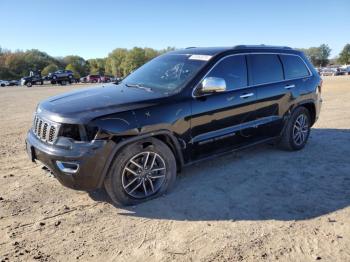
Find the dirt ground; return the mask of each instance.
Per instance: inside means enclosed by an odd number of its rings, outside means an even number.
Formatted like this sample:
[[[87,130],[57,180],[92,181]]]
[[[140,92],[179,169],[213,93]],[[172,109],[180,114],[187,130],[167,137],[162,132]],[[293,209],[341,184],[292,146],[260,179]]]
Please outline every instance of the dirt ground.
[[[66,87],[0,88],[0,261],[69,261],[73,260],[124,261],[291,261],[350,261],[350,76],[325,77],[323,88],[324,101],[320,119],[313,128],[309,142],[304,150],[297,152],[286,152],[267,145],[218,158],[188,167],[179,175],[175,188],[170,194],[137,206],[126,208],[113,207],[103,190],[88,193],[71,190],[63,187],[53,177],[46,174],[41,167],[30,162],[24,150],[24,140],[32,120],[32,115],[38,102],[47,97],[70,90],[76,87]]]

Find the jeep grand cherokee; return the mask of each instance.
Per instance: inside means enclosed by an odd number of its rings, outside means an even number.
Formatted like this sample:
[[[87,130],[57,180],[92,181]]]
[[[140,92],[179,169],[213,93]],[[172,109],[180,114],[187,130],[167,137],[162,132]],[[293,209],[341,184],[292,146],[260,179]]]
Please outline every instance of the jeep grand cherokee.
[[[87,190],[105,187],[112,200],[117,204],[128,205],[135,204],[158,196],[169,190],[174,184],[177,172],[190,163],[260,143],[275,142],[287,150],[299,150],[304,147],[308,139],[311,127],[317,119],[320,113],[322,80],[302,52],[286,47],[256,46],[237,46],[226,48],[190,48],[171,52],[155,58],[132,73],[120,83],[85,89],[56,96],[41,102],[37,107],[32,126],[27,135],[26,147],[32,161],[38,160],[50,169],[62,184],[73,189]]]

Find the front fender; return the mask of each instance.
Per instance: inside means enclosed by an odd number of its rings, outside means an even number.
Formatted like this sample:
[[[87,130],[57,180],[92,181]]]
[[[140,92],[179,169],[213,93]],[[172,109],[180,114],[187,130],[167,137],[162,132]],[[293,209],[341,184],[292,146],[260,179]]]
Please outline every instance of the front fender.
[[[114,159],[116,154],[126,146],[132,143],[133,143],[144,140],[151,137],[166,136],[170,139],[174,147],[174,149],[179,161],[180,167],[181,169],[184,165],[184,160],[183,156],[179,142],[174,135],[170,131],[166,130],[160,130],[158,131],[140,135],[127,138],[125,138],[117,143],[114,141],[110,140],[109,143],[113,143],[114,145],[112,150],[105,163],[104,168],[100,176],[99,181],[99,187],[102,187],[103,185],[104,180],[108,173],[112,164],[113,159]]]
[[[140,134],[139,127],[135,115],[135,111],[129,111],[127,112],[123,112],[109,115],[97,118],[90,122],[90,125],[93,126],[98,127],[99,131],[97,134],[96,139],[103,139],[107,137],[116,137],[135,136]]]

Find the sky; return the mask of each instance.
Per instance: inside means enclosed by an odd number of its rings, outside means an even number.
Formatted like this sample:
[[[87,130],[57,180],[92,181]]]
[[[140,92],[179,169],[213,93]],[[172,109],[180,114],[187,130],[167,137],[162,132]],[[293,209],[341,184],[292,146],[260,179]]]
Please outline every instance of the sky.
[[[53,56],[80,55],[86,59],[101,57],[106,57],[114,48],[151,47],[157,49],[169,47],[183,48],[191,46],[232,46],[242,44],[254,44],[283,45],[300,48],[305,47],[318,46],[323,43],[328,44],[332,50],[331,57],[337,56],[346,43],[350,43],[350,21],[349,16],[350,0],[319,1],[309,0],[242,0],[238,1],[220,0],[211,1],[201,0],[174,0],[170,1],[150,0],[145,1],[137,0],[120,1],[104,0],[93,1],[87,0],[62,0],[58,1],[44,0],[0,0],[0,47],[12,50],[38,49]]]

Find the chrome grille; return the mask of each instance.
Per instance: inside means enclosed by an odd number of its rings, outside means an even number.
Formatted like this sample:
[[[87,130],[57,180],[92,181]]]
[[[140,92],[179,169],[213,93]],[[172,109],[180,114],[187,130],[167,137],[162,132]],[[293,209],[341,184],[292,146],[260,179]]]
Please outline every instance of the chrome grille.
[[[36,115],[34,118],[33,122],[33,126],[32,128],[33,132],[39,139],[43,141],[51,144],[54,143],[57,138],[58,133],[59,129],[59,124],[51,122],[44,120],[38,116]]]

